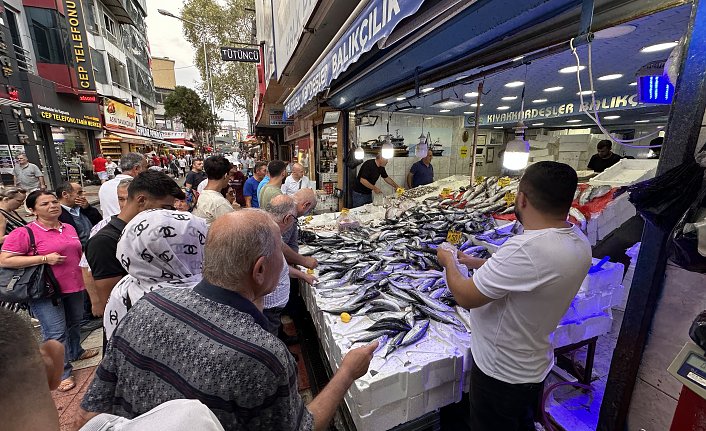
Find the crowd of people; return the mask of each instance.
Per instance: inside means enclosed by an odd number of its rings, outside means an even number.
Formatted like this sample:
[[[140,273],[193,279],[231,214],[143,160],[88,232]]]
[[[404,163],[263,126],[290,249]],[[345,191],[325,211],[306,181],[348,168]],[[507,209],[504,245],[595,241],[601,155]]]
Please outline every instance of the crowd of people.
[[[18,187],[0,187],[1,267],[13,269],[46,264],[53,274],[61,294],[57,297],[29,300],[28,310],[39,322],[44,343],[37,348],[26,324],[14,313],[0,306],[1,326],[15,330],[0,335],[0,382],[12,391],[0,395],[0,402],[32,396],[38,403],[29,411],[17,412],[13,419],[0,415],[10,429],[26,429],[28,423],[43,424],[42,429],[58,429],[56,409],[49,408],[48,388],[68,391],[75,387],[72,363],[100,354],[99,349],[83,350],[80,340],[80,326],[86,310],[102,319],[104,334],[104,357],[83,400],[77,425],[94,430],[97,423],[121,423],[131,420],[153,423],[159,417],[183,419],[171,429],[324,429],[351,383],[366,372],[376,344],[351,350],[327,387],[306,407],[297,389],[297,361],[287,349],[288,336],[282,329],[281,314],[289,299],[293,279],[315,284],[316,278],[305,270],[319,265],[315,258],[298,254],[298,218],[312,212],[317,203],[316,194],[301,165],[294,164],[289,175],[284,161],[255,164],[250,178],[221,154],[193,161],[181,184],[162,170],[150,169],[146,156],[130,152],[121,158],[117,174],[104,177],[98,193],[100,210],[89,204],[79,183],[63,183],[52,192],[41,188],[31,191]],[[35,220],[27,223],[16,210],[24,204]],[[29,373],[34,376],[20,385],[12,384]],[[183,206],[189,193],[195,198],[191,205]],[[268,180],[261,188],[258,200],[257,187],[266,176]]]

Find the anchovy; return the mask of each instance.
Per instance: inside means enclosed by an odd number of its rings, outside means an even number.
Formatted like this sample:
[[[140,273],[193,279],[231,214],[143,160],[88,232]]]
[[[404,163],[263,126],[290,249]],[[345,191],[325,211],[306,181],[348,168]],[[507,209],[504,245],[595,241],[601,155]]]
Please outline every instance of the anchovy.
[[[400,343],[406,334],[406,332],[400,332],[391,339],[388,342],[385,349],[382,354],[383,358],[387,358],[387,356],[393,352],[398,348]]]
[[[351,344],[363,342],[370,342],[380,337],[387,335],[393,335],[397,333],[396,331],[388,330],[381,330],[362,334],[357,339],[351,340]]]
[[[452,315],[447,313],[441,312],[432,308],[422,305],[416,305],[420,310],[429,317],[440,322],[449,324],[454,325],[465,330],[465,325],[458,319]]]
[[[409,291],[408,293],[420,302],[428,307],[440,312],[454,312],[454,309],[434,299],[423,293],[418,292],[414,291]]]
[[[404,320],[393,318],[382,318],[366,329],[366,331],[390,330],[403,331],[408,331],[412,328]]]
[[[430,320],[422,320],[424,321],[417,322],[407,333],[402,340],[399,345],[402,346],[407,346],[415,343],[423,338],[426,333],[428,328],[430,324]]]

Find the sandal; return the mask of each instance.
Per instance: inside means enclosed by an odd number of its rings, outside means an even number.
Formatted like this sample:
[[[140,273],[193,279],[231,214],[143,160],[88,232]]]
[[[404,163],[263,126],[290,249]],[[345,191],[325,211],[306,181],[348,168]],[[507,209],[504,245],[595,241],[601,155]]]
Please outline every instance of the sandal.
[[[98,348],[94,348],[86,350],[85,350],[83,354],[76,360],[78,361],[88,359],[96,356],[100,353],[100,349]]]
[[[65,392],[69,391],[74,388],[75,388],[76,385],[75,380],[73,376],[71,376],[66,379],[62,380],[58,387],[57,386],[57,390],[61,392]]]

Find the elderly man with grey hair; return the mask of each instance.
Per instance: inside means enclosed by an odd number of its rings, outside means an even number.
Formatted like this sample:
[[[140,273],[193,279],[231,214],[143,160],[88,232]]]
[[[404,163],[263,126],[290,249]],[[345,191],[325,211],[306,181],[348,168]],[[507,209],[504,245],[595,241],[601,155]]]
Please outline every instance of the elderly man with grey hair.
[[[290,294],[290,278],[300,279],[310,284],[314,284],[317,280],[313,275],[307,274],[289,265],[283,253],[282,258],[284,265],[282,271],[280,272],[277,286],[274,291],[263,298],[263,313],[271,323],[270,332],[287,342],[287,336],[282,330],[280,317],[284,308],[288,302]],[[296,203],[292,197],[285,195],[278,195],[272,199],[266,210],[270,215],[273,220],[279,227],[281,236],[295,227],[297,219],[297,207]],[[288,247],[286,244],[282,243],[282,248]]]
[[[305,169],[303,165],[299,163],[293,163],[291,170],[291,174],[285,180],[281,188],[282,193],[292,196],[299,190],[310,188],[310,189],[314,189],[315,185],[305,174]]]
[[[177,399],[198,399],[211,409],[226,430],[325,430],[352,382],[367,372],[377,342],[348,352],[336,373],[317,397],[306,407],[298,392],[296,362],[284,344],[266,330],[269,325],[258,305],[266,295],[274,290],[284,263],[281,251],[280,229],[268,214],[261,210],[246,209],[224,215],[213,222],[206,238],[202,281],[193,290],[167,287],[145,294],[122,320],[111,339],[108,350],[82,402],[81,423],[104,411],[132,419],[167,401]]]
[[[112,179],[102,184],[99,190],[98,195],[102,214],[104,219],[110,219],[113,215],[117,215],[120,211],[118,200],[117,189],[119,183],[123,179],[136,177],[141,172],[147,169],[147,161],[143,154],[132,152],[122,156],[120,160],[120,169],[122,173],[117,175]]]

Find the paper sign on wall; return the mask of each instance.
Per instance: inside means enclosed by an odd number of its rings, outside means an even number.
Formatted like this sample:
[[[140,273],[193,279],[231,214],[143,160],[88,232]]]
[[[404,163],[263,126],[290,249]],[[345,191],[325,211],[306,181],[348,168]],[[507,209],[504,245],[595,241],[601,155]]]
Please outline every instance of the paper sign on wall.
[[[468,147],[466,146],[461,146],[459,150],[460,158],[464,159],[468,157]]]

